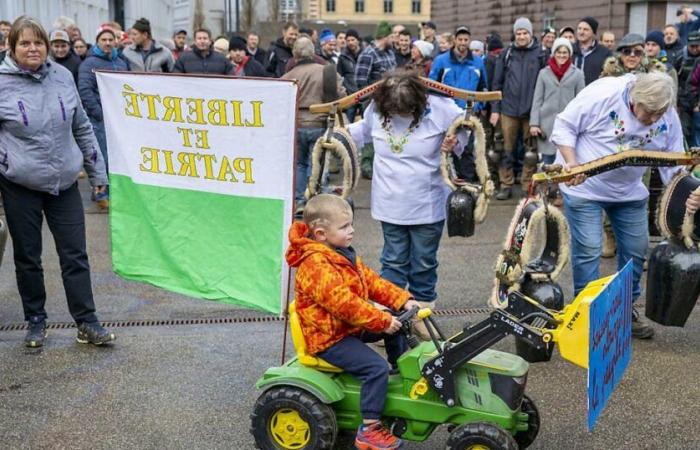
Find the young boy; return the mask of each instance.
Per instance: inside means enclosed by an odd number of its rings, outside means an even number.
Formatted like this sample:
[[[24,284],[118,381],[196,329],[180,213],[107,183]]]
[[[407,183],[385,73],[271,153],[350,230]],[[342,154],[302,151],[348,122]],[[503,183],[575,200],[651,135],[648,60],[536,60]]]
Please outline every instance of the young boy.
[[[314,197],[307,203],[303,215],[303,222],[294,222],[289,233],[290,245],[285,256],[289,265],[297,268],[295,291],[296,307],[308,352],[340,368],[361,380],[360,405],[363,421],[357,432],[355,444],[359,450],[386,450],[398,448],[402,442],[385,428],[379,420],[384,407],[390,369],[387,361],[365,344],[384,338],[389,363],[394,367],[398,358],[407,348],[405,336],[396,333],[402,325],[394,316],[373,306],[370,299],[393,310],[408,309],[418,305],[408,292],[383,279],[375,272],[363,264],[351,246],[354,231],[352,210],[346,201],[336,195],[322,194]]]

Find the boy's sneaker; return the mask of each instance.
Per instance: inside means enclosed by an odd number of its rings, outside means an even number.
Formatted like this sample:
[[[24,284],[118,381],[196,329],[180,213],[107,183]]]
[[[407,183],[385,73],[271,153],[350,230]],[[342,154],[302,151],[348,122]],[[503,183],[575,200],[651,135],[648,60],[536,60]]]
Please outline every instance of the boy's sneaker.
[[[88,343],[96,345],[101,345],[115,340],[116,338],[115,334],[110,332],[98,323],[87,323],[85,322],[78,325],[77,342],[82,344],[86,344]]]
[[[28,322],[29,329],[25,337],[25,347],[34,348],[42,347],[47,337],[46,321],[44,317],[40,316],[31,316]]]
[[[94,200],[98,205],[99,208],[103,211],[107,211],[109,208],[109,195],[107,191],[103,191],[105,192],[96,193],[94,196]]]
[[[360,425],[356,436],[355,447],[359,450],[392,450],[400,448],[402,444],[402,440],[393,435],[380,421],[378,421],[369,425]]]
[[[632,337],[639,339],[649,339],[653,337],[654,333],[654,329],[644,320],[640,317],[639,313],[636,309],[632,308]]]

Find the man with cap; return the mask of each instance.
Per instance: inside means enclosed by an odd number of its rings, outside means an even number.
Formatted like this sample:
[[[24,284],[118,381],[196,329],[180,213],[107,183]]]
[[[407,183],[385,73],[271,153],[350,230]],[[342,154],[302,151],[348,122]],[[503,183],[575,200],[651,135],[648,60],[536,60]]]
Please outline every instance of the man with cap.
[[[399,32],[398,40],[395,46],[394,52],[396,61],[396,67],[400,68],[411,62],[412,56],[411,44],[412,38],[410,31],[405,29]],[[432,52],[432,46],[431,48],[431,54]]]
[[[436,36],[436,27],[435,23],[431,21],[422,22],[421,26],[423,35],[423,40],[429,43],[433,44],[433,52],[431,56],[434,58],[439,54],[439,47]]]
[[[122,55],[128,61],[132,71],[145,72],[157,72],[168,73],[173,71],[175,61],[171,52],[153,39],[150,23],[146,18],[140,18],[133,25],[131,34],[132,44],[126,47],[123,51]]]
[[[360,54],[358,58],[355,70],[355,80],[359,90],[380,80],[385,73],[396,68],[396,61],[393,49],[391,43],[391,28],[387,21],[381,21],[377,26],[372,43],[365,48]],[[362,176],[367,179],[371,179],[372,175],[374,150],[370,143],[362,149],[361,172]]]
[[[259,46],[260,41],[260,37],[256,32],[250,31],[247,35],[246,41],[247,41],[246,51],[247,55],[253,57],[257,61],[264,67],[267,62],[267,53],[264,49]]]
[[[224,75],[230,75],[233,71],[233,66],[226,56],[220,53],[213,51],[212,47],[211,32],[207,29],[201,28],[194,31],[194,45],[193,50],[183,53],[175,64],[173,72],[178,73],[204,73]]]
[[[542,49],[546,54],[551,56],[552,52],[552,46],[557,36],[556,30],[550,26],[544,29],[542,33]]]
[[[233,36],[230,40],[228,50],[228,57],[234,67],[233,75],[241,77],[265,77],[269,76],[262,65],[254,58],[247,54],[247,44],[245,39],[240,36]]]
[[[173,34],[172,39],[175,48],[171,51],[174,61],[177,61],[183,52],[191,50],[187,44],[187,32],[184,28],[180,28],[175,30]]]
[[[330,29],[326,28],[321,31],[319,38],[319,54],[324,60],[333,64],[337,64],[338,60],[338,56],[336,53],[336,44],[337,44],[335,35]]]
[[[693,31],[688,36],[687,41],[687,45],[677,59],[674,68],[676,69],[678,78],[678,100],[677,105],[685,139],[689,146],[696,146],[700,145],[700,140],[696,139],[696,135],[700,135],[700,127],[695,127],[693,117],[695,114],[694,110],[697,104],[697,95],[700,82],[700,67],[696,64],[700,55],[700,31]],[[693,78],[696,78],[696,84],[693,84]],[[693,77],[696,72],[697,68],[697,76]]]
[[[71,51],[69,35],[63,30],[53,30],[50,35],[50,56],[52,60],[69,70],[73,75],[74,80],[77,87],[78,81],[79,67],[82,62],[81,58],[76,54]]]
[[[566,27],[561,28],[559,32],[559,37],[565,38],[566,39],[570,41],[573,46],[576,42],[576,32],[573,27],[569,26],[564,26]]]
[[[547,58],[533,34],[532,24],[528,18],[520,17],[515,22],[513,28],[515,39],[512,45],[502,52],[496,63],[494,78],[492,86],[492,90],[501,90],[503,94],[502,101],[492,102],[492,111],[489,122],[495,127],[500,118],[504,141],[504,153],[500,158],[499,175],[501,186],[496,196],[497,200],[506,200],[512,196],[512,187],[515,181],[514,169],[516,144],[519,131],[525,137],[529,131],[529,118],[537,77],[541,68],[545,66]],[[523,165],[521,176],[523,191],[527,193],[527,187],[535,170],[535,164]]]
[[[663,32],[659,30],[652,30],[647,35],[645,41],[645,53],[648,59],[652,62],[658,61],[666,67],[666,70],[673,80],[677,89],[678,82],[677,75],[672,63],[669,59],[666,52],[663,48],[665,44]]]
[[[265,69],[273,76],[279,78],[284,74],[286,65],[292,57],[292,48],[299,34],[299,28],[297,24],[293,22],[286,22],[282,31],[282,36],[272,43],[268,52],[268,62]]]
[[[107,145],[101,101],[96,79],[95,70],[104,69],[116,71],[129,71],[128,62],[119,55],[116,46],[116,34],[112,28],[102,25],[96,32],[95,43],[90,49],[86,58],[79,67],[78,90],[85,110],[91,122],[107,168],[109,168],[108,161]]]
[[[580,20],[577,29],[577,41],[574,47],[574,62],[576,66],[584,72],[585,81],[587,85],[596,80],[600,75],[606,59],[611,55],[611,51],[597,42],[596,37],[598,26],[597,20],[592,17],[588,16]]]

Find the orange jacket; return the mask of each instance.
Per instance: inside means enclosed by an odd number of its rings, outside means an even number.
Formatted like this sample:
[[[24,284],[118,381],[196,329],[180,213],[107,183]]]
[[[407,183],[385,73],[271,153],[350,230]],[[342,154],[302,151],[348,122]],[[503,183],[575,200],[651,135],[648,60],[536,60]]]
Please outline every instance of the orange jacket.
[[[329,247],[307,237],[308,227],[302,222],[294,222],[289,232],[290,245],[286,253],[286,260],[291,267],[296,267],[295,288],[296,310],[298,314],[308,353],[312,355],[327,349],[348,335],[357,334],[363,329],[379,334],[391,324],[391,316],[388,312],[379,310],[370,303],[369,299],[398,311],[411,296],[408,292],[383,279],[375,272],[364,265],[358,257],[355,266],[346,258]]]

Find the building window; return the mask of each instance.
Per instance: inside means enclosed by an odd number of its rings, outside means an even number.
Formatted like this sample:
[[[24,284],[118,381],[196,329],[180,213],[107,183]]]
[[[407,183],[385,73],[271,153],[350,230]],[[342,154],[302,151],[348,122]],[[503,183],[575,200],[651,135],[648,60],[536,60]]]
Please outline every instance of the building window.
[[[412,0],[411,5],[412,10],[412,14],[420,14],[421,12],[421,0]]]
[[[384,0],[383,5],[384,13],[393,13],[393,0]]]
[[[555,14],[550,12],[546,12],[543,16],[543,29],[549,28],[554,26]]]
[[[365,4],[364,0],[355,0],[355,12],[358,13],[364,13],[365,11]]]
[[[329,12],[335,12],[336,10],[336,1],[334,0],[326,0],[326,11]]]

